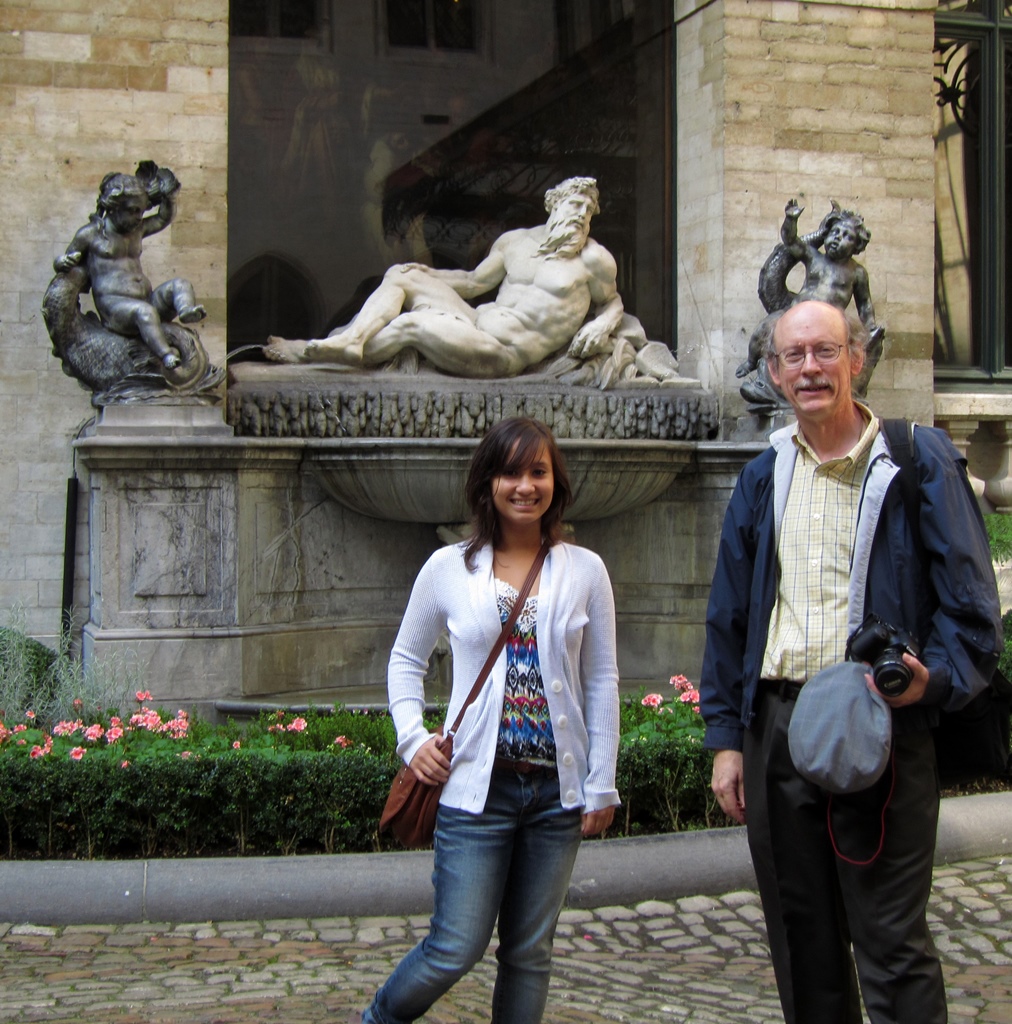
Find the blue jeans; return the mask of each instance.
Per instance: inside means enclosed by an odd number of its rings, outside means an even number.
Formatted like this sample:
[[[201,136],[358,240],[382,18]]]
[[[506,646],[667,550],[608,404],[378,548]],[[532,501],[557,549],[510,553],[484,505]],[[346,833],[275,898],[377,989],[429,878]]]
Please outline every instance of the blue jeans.
[[[441,806],[437,815],[433,880],[435,895],[429,934],[402,960],[363,1015],[363,1024],[408,1024],[419,1017],[484,955],[498,915],[498,966],[491,1017],[492,1024],[539,1024],[548,994],[553,939],[581,839],[581,809],[565,810],[561,805],[558,779],[554,772],[517,773],[494,771],[484,811],[479,815]]]

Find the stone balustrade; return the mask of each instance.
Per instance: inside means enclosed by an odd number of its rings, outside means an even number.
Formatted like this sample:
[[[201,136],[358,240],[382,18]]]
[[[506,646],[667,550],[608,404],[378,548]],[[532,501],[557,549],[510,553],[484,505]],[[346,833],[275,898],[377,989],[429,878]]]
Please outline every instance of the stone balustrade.
[[[967,457],[970,481],[984,512],[1012,513],[1012,394],[974,394],[945,392],[934,395],[935,425],[947,431],[956,447]]]

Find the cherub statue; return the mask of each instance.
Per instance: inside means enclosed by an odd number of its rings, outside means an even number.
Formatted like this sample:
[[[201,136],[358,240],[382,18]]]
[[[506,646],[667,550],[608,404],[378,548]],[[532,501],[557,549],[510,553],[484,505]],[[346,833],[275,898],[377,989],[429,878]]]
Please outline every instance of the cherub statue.
[[[197,303],[191,283],[178,277],[153,288],[141,267],[142,240],[164,229],[173,221],[179,182],[171,171],[144,160],[133,175],[112,172],[101,181],[96,208],[88,223],[79,229],[64,254],[53,261],[56,275],[45,297],[43,311],[56,354],[63,359],[65,371],[102,394],[100,404],[112,396],[108,389],[128,381],[127,390],[116,398],[146,397],[148,392],[169,390],[191,392],[208,388],[208,373],[220,380],[222,373],[210,365],[194,331],[171,322],[178,318],[181,324],[195,323],[207,316],[203,306]],[[79,314],[79,294],[90,290],[99,316]],[[153,373],[162,379],[152,382]]]
[[[870,241],[870,233],[859,213],[842,209],[835,200],[831,200],[832,209],[824,218],[818,230],[800,237],[796,226],[803,208],[792,198],[786,205],[781,240],[763,265],[759,278],[759,296],[768,315],[757,327],[750,338],[747,357],[736,369],[736,375],[742,378],[758,370],[756,377],[742,386],[739,393],[753,405],[768,406],[787,405],[768,376],[762,356],[764,342],[769,330],[769,315],[805,300],[818,300],[846,309],[853,299],[859,318],[869,334],[865,367],[855,383],[855,394],[864,395],[873,369],[881,356],[885,329],[876,323],[867,272],[853,257],[863,252]],[[805,282],[796,294],[787,288],[787,275],[799,262],[805,265]]]

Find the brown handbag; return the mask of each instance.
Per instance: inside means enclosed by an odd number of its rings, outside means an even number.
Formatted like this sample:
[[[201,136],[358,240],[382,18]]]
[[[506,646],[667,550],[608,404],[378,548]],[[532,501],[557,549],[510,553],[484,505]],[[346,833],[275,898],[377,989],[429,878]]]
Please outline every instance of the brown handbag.
[[[409,849],[425,848],[431,845],[434,833],[436,816],[443,783],[431,784],[420,782],[408,765],[404,765],[394,779],[380,819],[380,832],[389,830],[402,846]],[[549,544],[543,543],[496,641],[476,679],[449,732],[443,736],[442,726],[438,730],[437,747],[448,759],[452,759],[453,737],[460,725],[467,709],[476,698],[511,632],[528,594],[548,552]]]

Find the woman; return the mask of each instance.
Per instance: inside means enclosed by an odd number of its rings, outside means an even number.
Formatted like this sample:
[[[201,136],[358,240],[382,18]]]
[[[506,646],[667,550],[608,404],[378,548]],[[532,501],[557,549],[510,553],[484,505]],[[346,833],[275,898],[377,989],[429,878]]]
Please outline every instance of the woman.
[[[366,1024],[405,1024],[418,1018],[484,955],[498,916],[498,967],[491,1018],[494,1024],[536,1024],[541,1021],[548,989],[554,933],[582,836],[592,836],[609,827],[619,800],[615,785],[619,708],[613,595],[606,569],[597,554],[560,541],[562,514],[572,495],[562,456],[549,429],[535,420],[519,418],[501,421],[484,436],[473,457],[465,490],[475,526],[471,540],[436,552],[419,571],[390,659],[387,685],[400,754],[421,782],[444,782],[436,824],[434,870],[435,899],[429,935],[403,959],[360,1019]],[[440,632],[448,630],[453,656],[453,681],[446,722],[454,721],[544,541],[551,547],[510,638],[455,736],[451,765],[423,725],[423,676]]]

